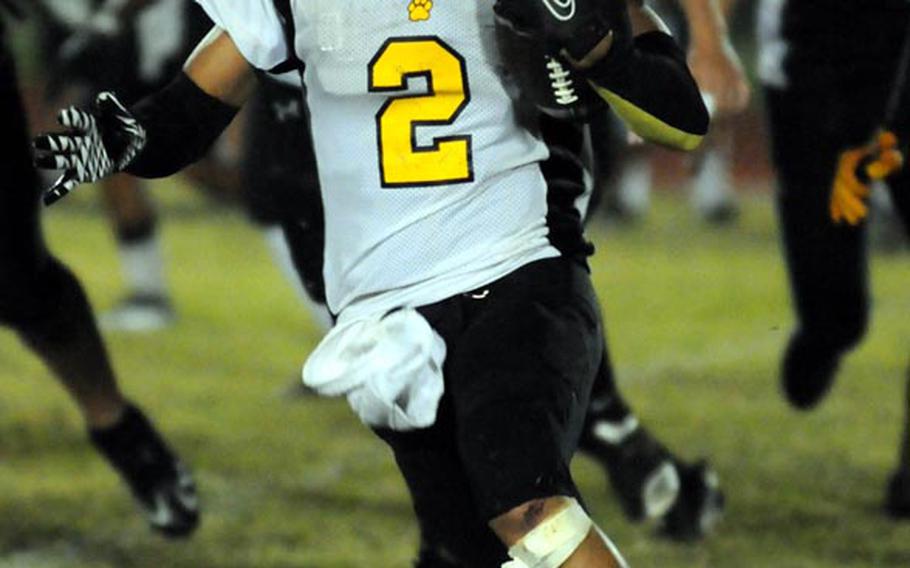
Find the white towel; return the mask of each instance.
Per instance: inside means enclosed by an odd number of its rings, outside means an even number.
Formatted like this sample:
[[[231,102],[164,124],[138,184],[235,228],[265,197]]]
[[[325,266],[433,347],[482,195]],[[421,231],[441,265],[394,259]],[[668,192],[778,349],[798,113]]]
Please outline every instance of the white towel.
[[[438,404],[444,390],[443,368],[446,352],[445,342],[417,310],[406,308],[385,315],[339,322],[320,343],[307,360],[303,370],[304,383],[324,396],[346,396],[350,406],[366,425],[402,431],[428,427],[435,423]]]

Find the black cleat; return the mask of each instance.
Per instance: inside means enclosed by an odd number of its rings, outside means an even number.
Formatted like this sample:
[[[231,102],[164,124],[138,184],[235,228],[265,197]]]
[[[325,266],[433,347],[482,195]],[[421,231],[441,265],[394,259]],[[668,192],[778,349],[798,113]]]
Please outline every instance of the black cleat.
[[[670,453],[640,425],[634,416],[630,415],[621,421],[593,420],[586,425],[580,443],[579,449],[601,463],[607,470],[610,483],[626,516],[634,522],[661,517],[672,507],[677,498],[680,487],[680,481]]]
[[[682,483],[679,498],[664,518],[660,533],[670,539],[685,542],[697,541],[711,533],[722,517],[725,503],[724,495],[719,487],[718,476],[704,460],[691,466],[677,461],[676,466]]]
[[[839,364],[840,358],[839,354],[823,354],[819,351],[813,350],[798,340],[791,340],[784,356],[781,379],[782,383],[782,388],[787,399],[792,406],[801,410],[809,410],[818,404],[829,391],[834,381]]]
[[[907,520],[910,519],[910,469],[903,468],[896,471],[891,477],[887,487],[885,506],[886,512],[895,519]]]
[[[149,421],[137,408],[129,405],[119,423],[108,429],[91,431],[90,436],[94,445],[117,471],[129,487],[151,528],[170,538],[189,536],[199,524],[199,505],[195,484],[190,473],[170,450]]]

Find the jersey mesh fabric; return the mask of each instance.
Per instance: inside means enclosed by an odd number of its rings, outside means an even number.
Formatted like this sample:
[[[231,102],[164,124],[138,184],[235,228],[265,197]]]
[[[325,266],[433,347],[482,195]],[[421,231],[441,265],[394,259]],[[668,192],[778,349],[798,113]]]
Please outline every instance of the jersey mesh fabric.
[[[294,2],[297,55],[307,63],[305,79],[326,217],[325,276],[329,308],[343,318],[385,311],[396,307],[424,305],[483,286],[534,260],[559,255],[547,242],[546,213],[546,186],[537,163],[548,156],[545,146],[519,125],[497,65],[491,6],[478,2],[436,3],[426,19],[411,21],[407,2],[391,4],[384,0],[360,0],[357,10],[347,10],[341,3],[318,0],[311,3]],[[382,187],[377,117],[391,97],[427,95],[430,84],[426,77],[410,77],[401,91],[369,92],[371,63],[387,44],[417,39],[445,48],[462,60],[467,103],[451,120],[412,128],[412,142],[425,149],[444,136],[470,136],[472,175],[471,181],[401,187]],[[250,11],[260,0],[245,3],[243,18],[229,12],[235,3],[224,0],[198,0],[218,24],[226,28],[246,58],[257,68],[268,69],[286,59],[286,53],[274,47],[283,41],[271,3],[258,16]],[[436,85],[453,83],[436,77]]]

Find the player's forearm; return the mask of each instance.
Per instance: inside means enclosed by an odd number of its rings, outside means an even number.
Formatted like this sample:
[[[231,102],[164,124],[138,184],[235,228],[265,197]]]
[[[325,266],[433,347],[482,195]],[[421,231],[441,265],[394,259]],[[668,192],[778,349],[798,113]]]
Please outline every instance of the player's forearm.
[[[691,150],[699,145],[708,128],[709,118],[697,85],[686,64],[685,55],[672,37],[663,31],[662,21],[649,9],[634,2],[630,4],[629,19],[634,38],[626,46],[619,42],[610,46],[610,52],[587,70],[588,78],[597,93],[604,99],[631,130],[646,140],[678,149]]]
[[[227,35],[216,30],[203,41],[188,61],[183,72],[171,85],[138,103],[131,110],[138,121],[146,130],[147,140],[143,149],[125,170],[135,175],[148,178],[168,177],[202,158],[233,119],[252,89],[253,73]]]
[[[142,178],[160,178],[172,175],[201,159],[233,119],[239,109],[208,95],[185,74],[181,74],[177,79],[164,89],[144,99],[130,109],[138,122],[145,129],[147,138],[143,149],[127,167],[125,171]]]

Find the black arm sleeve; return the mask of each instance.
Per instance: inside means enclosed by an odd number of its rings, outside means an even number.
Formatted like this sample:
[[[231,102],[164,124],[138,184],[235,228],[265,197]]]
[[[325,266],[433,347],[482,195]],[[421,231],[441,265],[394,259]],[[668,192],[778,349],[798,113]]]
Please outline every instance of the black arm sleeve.
[[[684,53],[670,35],[656,31],[636,36],[630,45],[610,52],[605,58],[585,73],[595,90],[632,130],[647,140],[682,149],[694,149],[708,131],[709,116],[698,87],[687,66]]]
[[[230,123],[239,110],[204,92],[183,72],[176,79],[162,90],[139,102],[130,110],[147,132],[147,142],[136,158],[126,169],[128,173],[145,178],[168,177],[200,159]]]

